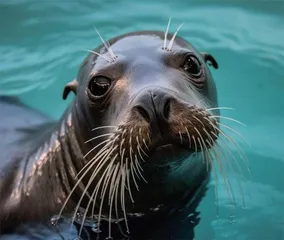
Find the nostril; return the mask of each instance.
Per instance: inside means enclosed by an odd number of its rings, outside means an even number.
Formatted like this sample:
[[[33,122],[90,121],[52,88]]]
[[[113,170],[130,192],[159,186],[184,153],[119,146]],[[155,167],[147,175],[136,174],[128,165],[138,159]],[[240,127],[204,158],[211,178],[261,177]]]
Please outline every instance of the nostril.
[[[148,113],[144,108],[140,106],[137,106],[135,107],[136,109],[143,118],[148,122],[150,122],[150,117]]]
[[[170,108],[171,101],[172,100],[168,99],[165,104],[164,106],[164,110],[163,114],[166,120],[167,119],[169,118]]]

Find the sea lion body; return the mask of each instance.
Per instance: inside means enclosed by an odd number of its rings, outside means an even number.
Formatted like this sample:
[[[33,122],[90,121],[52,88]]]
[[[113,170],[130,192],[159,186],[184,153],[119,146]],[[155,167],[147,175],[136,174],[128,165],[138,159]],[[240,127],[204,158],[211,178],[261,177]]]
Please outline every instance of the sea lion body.
[[[164,41],[164,32],[145,31],[122,35],[109,41],[111,49],[104,45],[98,46],[84,61],[77,76],[77,80],[66,86],[63,95],[65,99],[71,90],[77,95],[58,122],[54,123],[32,111],[24,111],[29,121],[10,122],[14,114],[6,114],[6,120],[0,124],[0,129],[8,129],[8,140],[1,143],[1,175],[0,221],[4,223],[1,227],[3,232],[10,232],[21,223],[34,222],[47,223],[52,216],[59,214],[70,214],[81,207],[88,209],[82,220],[92,213],[101,231],[100,237],[118,239],[125,234],[144,239],[152,236],[165,219],[175,219],[175,213],[184,217],[188,214],[186,205],[196,206],[204,193],[210,173],[210,168],[204,159],[206,151],[214,142],[218,136],[218,121],[211,118],[207,109],[213,109],[210,113],[219,115],[216,87],[206,64],[207,59],[216,67],[217,63],[211,55],[200,53],[186,41],[178,37],[169,43],[173,35],[168,34],[168,48]],[[22,126],[27,128],[22,135],[16,129]],[[3,154],[10,144],[13,149]],[[109,219],[117,219],[110,225]],[[171,236],[164,234],[164,239]]]

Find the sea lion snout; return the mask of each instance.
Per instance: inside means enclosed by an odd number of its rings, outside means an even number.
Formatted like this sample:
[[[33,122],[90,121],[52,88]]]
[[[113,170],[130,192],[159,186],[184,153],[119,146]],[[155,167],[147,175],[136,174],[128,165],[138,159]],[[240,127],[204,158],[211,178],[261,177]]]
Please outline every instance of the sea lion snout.
[[[137,96],[135,100],[135,104],[133,108],[134,111],[137,111],[142,118],[149,123],[153,133],[153,135],[158,134],[158,132],[162,134],[165,129],[168,128],[168,121],[170,113],[170,104],[174,97],[169,94],[165,90],[156,88],[157,89],[150,89],[144,90]]]

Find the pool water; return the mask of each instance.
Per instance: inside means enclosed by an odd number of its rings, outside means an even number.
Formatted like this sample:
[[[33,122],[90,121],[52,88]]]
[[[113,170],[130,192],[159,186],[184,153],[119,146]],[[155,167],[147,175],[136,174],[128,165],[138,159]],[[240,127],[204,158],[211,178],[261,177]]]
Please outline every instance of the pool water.
[[[236,110],[222,110],[221,115],[237,119],[246,124],[246,127],[225,119],[223,123],[240,132],[249,143],[250,147],[236,134],[229,130],[225,129],[243,150],[249,162],[251,177],[247,173],[244,161],[239,162],[246,177],[240,176],[237,181],[233,172],[228,173],[233,185],[236,205],[231,204],[225,182],[219,174],[218,189],[218,208],[215,203],[215,190],[216,182],[213,177],[207,194],[198,208],[201,220],[195,231],[195,240],[227,239],[234,240],[284,240],[284,56],[284,1],[184,1],[178,0],[169,2],[160,0],[153,2],[149,0],[139,1],[124,0],[118,1],[75,1],[67,0],[37,1],[12,0],[0,2],[0,94],[19,96],[25,103],[47,113],[54,118],[58,119],[72,98],[65,101],[61,100],[63,86],[68,82],[75,78],[80,64],[86,55],[85,49],[92,49],[101,42],[93,28],[96,26],[105,39],[131,31],[152,29],[157,30],[165,30],[169,17],[173,17],[170,31],[174,32],[180,23],[185,22],[178,35],[187,39],[201,51],[207,51],[215,57],[220,65],[218,70],[211,69],[218,89],[220,107],[231,107]],[[232,145],[232,153],[240,159],[237,147]],[[186,228],[181,230],[186,236]]]

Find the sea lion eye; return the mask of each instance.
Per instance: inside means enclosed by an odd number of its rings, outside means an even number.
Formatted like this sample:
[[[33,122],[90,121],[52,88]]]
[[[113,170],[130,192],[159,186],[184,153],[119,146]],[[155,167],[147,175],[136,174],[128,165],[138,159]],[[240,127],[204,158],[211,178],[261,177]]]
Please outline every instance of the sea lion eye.
[[[197,58],[191,55],[192,56],[187,57],[187,58],[184,64],[183,69],[191,75],[195,77],[196,77],[200,76],[201,72],[201,68],[200,63]]]
[[[111,85],[111,80],[103,76],[94,76],[89,82],[89,89],[92,95],[96,96],[97,97],[103,96],[108,90]]]

